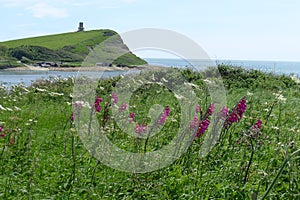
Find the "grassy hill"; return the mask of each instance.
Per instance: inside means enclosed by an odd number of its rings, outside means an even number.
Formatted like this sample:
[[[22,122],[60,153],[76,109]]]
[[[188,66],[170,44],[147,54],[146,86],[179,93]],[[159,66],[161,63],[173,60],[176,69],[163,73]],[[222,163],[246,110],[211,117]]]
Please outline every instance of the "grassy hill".
[[[74,32],[59,34],[36,37],[0,42],[0,67],[7,65],[9,67],[18,63],[17,61],[21,61],[25,63],[34,63],[38,61],[45,61],[62,62],[66,65],[79,65],[93,49],[107,39],[112,37],[116,38],[120,38],[118,34],[114,31],[106,29],[101,30],[94,30],[90,31]],[[137,65],[146,64],[146,62],[133,54],[130,51],[129,53],[118,58],[113,61],[112,64],[131,65]],[[118,48],[124,49],[128,50],[127,46],[122,42],[124,41],[118,39],[120,42]]]

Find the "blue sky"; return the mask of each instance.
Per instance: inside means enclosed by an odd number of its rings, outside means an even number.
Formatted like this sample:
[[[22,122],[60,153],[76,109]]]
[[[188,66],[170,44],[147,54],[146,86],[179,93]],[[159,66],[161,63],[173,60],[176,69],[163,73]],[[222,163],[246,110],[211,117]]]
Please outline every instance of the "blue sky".
[[[120,33],[142,28],[155,28],[168,29],[185,35],[202,46],[212,59],[268,60],[300,61],[300,1],[296,0],[228,0],[224,1],[218,0],[201,0],[179,1],[163,0],[159,1],[149,0],[0,0],[1,26],[0,41],[41,35],[77,31],[78,21],[83,21],[87,30],[107,28],[115,30]],[[149,56],[145,53],[141,56],[154,57],[150,51]]]

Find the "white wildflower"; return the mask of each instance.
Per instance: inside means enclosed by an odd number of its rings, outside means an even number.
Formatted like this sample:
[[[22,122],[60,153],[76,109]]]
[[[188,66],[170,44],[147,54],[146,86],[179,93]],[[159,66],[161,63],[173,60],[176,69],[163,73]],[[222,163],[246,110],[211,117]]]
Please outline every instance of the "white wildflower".
[[[15,111],[21,111],[21,108],[20,108],[16,106],[14,106]]]
[[[53,97],[58,96],[63,96],[65,94],[61,93],[51,92],[50,93],[49,92],[50,96],[55,96]]]
[[[156,80],[154,74],[152,74],[152,80],[155,81]]]
[[[89,103],[88,102],[80,101],[76,101],[72,104],[76,107],[81,108],[86,107],[90,109],[91,107]]]
[[[292,75],[291,78],[295,83],[300,84],[300,80],[296,75]]]
[[[276,126],[272,126],[271,128],[275,130],[279,130],[280,129]]]
[[[181,100],[179,99],[184,99],[186,97],[176,94],[175,92],[174,95],[177,99]]]
[[[6,108],[6,110],[11,112],[14,111],[10,108]]]
[[[167,82],[169,81],[167,80],[166,80],[163,76],[162,81]]]
[[[4,108],[1,104],[0,106],[0,110],[6,111],[8,109]]]
[[[40,92],[44,92],[47,91],[47,90],[39,88],[36,88],[36,90]]]
[[[187,85],[192,87],[199,88],[199,86],[192,83],[186,82],[184,82],[184,85]]]
[[[247,96],[253,96],[253,93],[252,93],[248,91],[247,92]]]

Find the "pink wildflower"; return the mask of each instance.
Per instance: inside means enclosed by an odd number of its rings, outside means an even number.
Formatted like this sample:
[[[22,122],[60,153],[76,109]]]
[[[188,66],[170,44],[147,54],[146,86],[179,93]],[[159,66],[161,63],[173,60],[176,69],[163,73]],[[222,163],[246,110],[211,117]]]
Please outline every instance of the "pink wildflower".
[[[170,113],[170,109],[167,105],[164,110],[164,114],[167,116],[169,116]]]
[[[139,125],[138,122],[135,126],[135,132],[139,134],[144,133],[146,133],[146,130],[147,126],[143,124],[141,125]]]
[[[251,127],[254,129],[260,129],[261,125],[262,125],[262,121],[260,119],[256,121],[256,123]]]
[[[223,109],[221,111],[221,118],[223,118],[223,119],[227,117],[228,115],[228,108],[227,107],[223,107]]]
[[[157,123],[161,125],[163,125],[166,121],[168,117],[170,114],[170,109],[167,105],[167,107],[165,107],[164,111],[161,115]]]
[[[237,110],[237,114],[238,114],[240,119],[242,118],[243,114],[246,110],[247,107],[246,102],[246,97],[243,97],[239,102],[236,109]]]
[[[123,111],[127,109],[127,104],[123,102],[120,107],[121,108],[119,109]]]
[[[207,129],[210,123],[210,120],[208,119],[204,119],[206,120],[201,121],[200,125],[196,134],[196,138],[197,136],[198,138],[204,134],[204,133]]]
[[[0,138],[5,137],[7,135],[3,133],[1,135],[0,133]]]
[[[4,126],[0,126],[0,132],[3,132],[4,128]]]
[[[72,112],[70,119],[71,122],[74,122],[75,116],[74,112]]]
[[[212,104],[210,104],[210,106],[207,111],[208,116],[211,116],[215,110],[215,106],[212,102]]]
[[[118,102],[119,100],[117,95],[114,91],[111,96],[112,101],[113,99],[113,104],[119,103]]]
[[[196,107],[196,113],[200,113],[201,112],[201,108],[199,104],[197,104]]]
[[[247,106],[246,103],[246,97],[243,97],[235,107],[232,112],[227,118],[224,124],[225,129],[226,128],[229,128],[230,125],[241,120],[245,111],[246,111]]]
[[[134,121],[135,114],[132,112],[131,114],[130,112],[129,118],[130,116],[129,122],[131,123],[135,122]]]
[[[104,100],[103,99],[97,96],[95,102],[96,103],[100,103]]]
[[[100,102],[101,103],[103,101],[102,98],[98,97],[96,97],[96,99],[94,103],[94,105],[96,112],[100,112],[101,110]]]
[[[198,127],[199,123],[199,120],[197,114],[196,116],[195,114],[194,119],[190,124],[190,128],[194,128],[193,129]]]

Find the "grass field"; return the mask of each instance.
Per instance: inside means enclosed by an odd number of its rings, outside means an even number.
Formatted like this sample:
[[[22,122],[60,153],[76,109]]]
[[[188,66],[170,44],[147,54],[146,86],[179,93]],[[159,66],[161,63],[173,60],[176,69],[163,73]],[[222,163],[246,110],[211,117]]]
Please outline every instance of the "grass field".
[[[224,114],[224,118],[231,124],[222,127],[219,141],[205,157],[201,157],[201,146],[207,132],[200,122],[213,118],[209,113],[214,111],[211,106],[212,102],[201,74],[187,69],[182,71],[172,70],[164,72],[153,72],[144,76],[153,77],[163,83],[168,83],[165,78],[177,79],[178,71],[193,86],[195,95],[199,98],[199,107],[191,109],[199,119],[196,125],[202,127],[203,134],[193,140],[186,153],[169,166],[149,173],[129,173],[110,168],[91,156],[85,147],[76,128],[79,117],[80,110],[72,109],[74,79],[53,79],[34,83],[32,87],[15,86],[8,94],[5,88],[1,88],[0,94],[0,169],[0,199],[7,199],[300,199],[300,133],[299,118],[300,106],[299,79],[281,75],[266,74],[255,70],[247,70],[220,65],[219,69],[226,89],[227,105],[229,112]],[[128,104],[124,105],[120,93],[113,95],[113,90],[122,77],[100,80],[96,93],[95,102],[90,102],[92,112],[97,118],[107,137],[120,148],[128,151],[141,153],[155,151],[170,143],[182,120],[178,98],[181,98],[160,84],[143,83],[139,89],[133,92]],[[111,108],[117,105],[119,111],[118,118],[126,111],[135,115],[125,116],[129,123],[133,123],[136,136],[127,135],[114,120]],[[150,128],[151,117],[148,112],[151,107],[160,104],[163,112],[159,122],[159,130],[152,138],[145,135]],[[234,113],[238,115],[243,111],[236,121],[232,117]]]
[[[24,45],[42,46],[53,50],[57,50],[62,48],[65,46],[77,46],[78,44],[82,44],[87,46],[89,45],[93,46],[95,44],[100,43],[105,39],[108,37],[103,35],[105,32],[110,33],[109,36],[113,35],[117,34],[117,33],[111,30],[93,30],[91,31],[74,32],[51,35],[42,36],[22,39],[0,42],[0,45],[3,45],[8,47],[9,48],[13,48]]]
[[[0,42],[0,60],[6,61],[1,63],[0,65],[12,65],[6,60],[16,59],[23,62],[30,63],[34,63],[37,61],[44,61],[63,62],[70,63],[67,65],[74,65],[79,62],[83,62],[88,55],[91,51],[93,49],[107,39],[113,36],[117,38],[118,35],[115,31],[103,29],[104,30],[95,30],[78,32],[74,32],[51,35],[15,40],[8,41],[4,42]],[[139,65],[146,64],[146,62],[132,53],[127,51],[129,53],[115,60],[114,60],[112,64],[135,65]],[[122,48],[126,47],[123,42],[118,40],[118,48]],[[111,53],[107,52],[105,56],[109,57]]]

